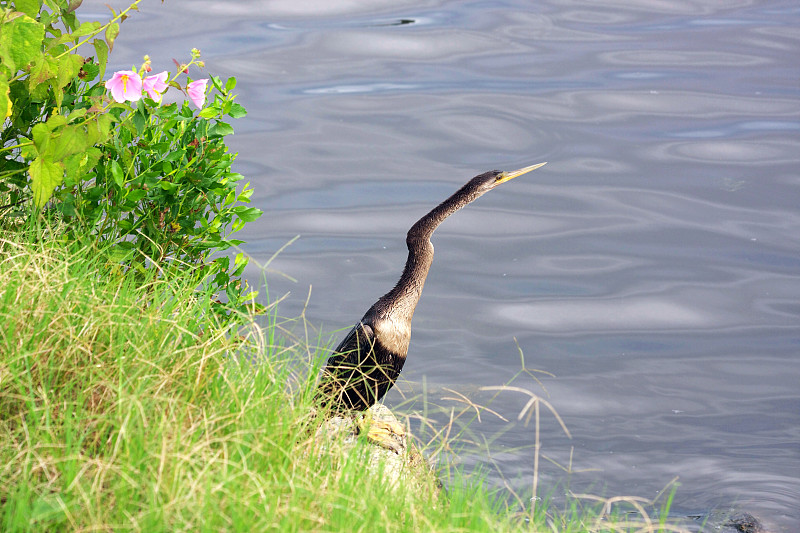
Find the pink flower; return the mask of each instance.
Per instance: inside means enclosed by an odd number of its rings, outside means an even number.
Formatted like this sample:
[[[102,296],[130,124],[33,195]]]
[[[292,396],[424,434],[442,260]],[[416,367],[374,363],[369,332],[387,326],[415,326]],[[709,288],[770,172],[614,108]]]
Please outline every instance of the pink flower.
[[[117,71],[109,81],[105,82],[106,89],[110,90],[112,96],[116,102],[121,103],[127,100],[133,102],[138,101],[142,95],[142,81],[139,75],[132,71]]]
[[[205,95],[208,79],[202,79],[200,80],[196,80],[188,84],[186,89],[189,96],[193,103],[199,108],[201,108],[205,102]]]
[[[168,71],[164,71],[155,75],[149,76],[143,80],[142,85],[144,91],[146,91],[150,98],[158,102],[161,100],[161,95],[168,87],[166,81],[168,78]]]

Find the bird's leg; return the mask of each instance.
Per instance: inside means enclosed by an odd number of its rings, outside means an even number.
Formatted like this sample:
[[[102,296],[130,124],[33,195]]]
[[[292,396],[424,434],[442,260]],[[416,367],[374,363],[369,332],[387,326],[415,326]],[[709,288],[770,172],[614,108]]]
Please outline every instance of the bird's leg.
[[[405,445],[405,427],[395,420],[383,419],[378,419],[374,418],[372,408],[358,418],[359,433],[366,433],[366,437],[369,442],[390,450],[398,454],[404,453]]]

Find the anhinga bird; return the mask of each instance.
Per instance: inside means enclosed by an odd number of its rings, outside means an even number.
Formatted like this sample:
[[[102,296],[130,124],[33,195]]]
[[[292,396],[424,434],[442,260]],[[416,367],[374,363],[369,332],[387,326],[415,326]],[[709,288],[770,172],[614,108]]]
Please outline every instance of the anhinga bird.
[[[540,163],[511,172],[492,171],[481,174],[472,179],[455,193],[415,223],[408,232],[406,240],[409,253],[402,275],[396,286],[373,305],[333,352],[326,364],[317,392],[318,401],[335,413],[366,410],[383,397],[392,386],[400,373],[405,362],[411,335],[411,322],[433,259],[434,249],[430,239],[435,229],[449,216],[499,185],[544,165]]]

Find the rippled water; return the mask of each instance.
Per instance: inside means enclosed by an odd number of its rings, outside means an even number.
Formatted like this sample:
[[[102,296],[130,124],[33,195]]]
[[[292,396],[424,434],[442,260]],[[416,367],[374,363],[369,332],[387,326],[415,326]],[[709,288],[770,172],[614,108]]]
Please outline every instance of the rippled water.
[[[326,332],[349,326],[396,281],[405,258],[404,234],[413,222],[473,175],[492,168],[511,169],[546,160],[550,164],[493,192],[443,224],[434,237],[437,255],[417,312],[404,383],[386,399],[391,406],[425,389],[429,403],[449,407],[456,392],[482,402],[490,397],[478,387],[504,384],[521,369],[517,342],[528,366],[551,373],[538,376],[574,438],[566,440],[551,417],[543,416],[542,452],[565,465],[574,446],[571,477],[544,461],[541,487],[653,497],[674,477],[680,477],[674,513],[691,514],[734,506],[757,515],[775,531],[795,531],[800,520],[800,59],[800,6],[790,1],[422,1],[186,1],[144,2],[141,12],[125,23],[113,59],[125,67],[149,52],[157,70],[201,47],[209,72],[239,77],[240,100],[251,113],[235,125],[240,169],[255,185],[254,203],[267,214],[245,231],[246,251],[262,263],[294,235],[301,237],[269,265],[297,279],[294,283],[271,271],[266,275],[273,299],[291,290],[281,309],[287,317],[299,314],[313,285],[306,316]],[[504,392],[491,405],[511,423],[485,413],[463,439],[491,441],[487,449],[463,453],[458,460],[490,467],[493,482],[525,491],[533,470],[533,429],[513,420],[528,398]],[[86,0],[83,17],[102,13],[102,2]],[[542,392],[527,374],[514,384]]]

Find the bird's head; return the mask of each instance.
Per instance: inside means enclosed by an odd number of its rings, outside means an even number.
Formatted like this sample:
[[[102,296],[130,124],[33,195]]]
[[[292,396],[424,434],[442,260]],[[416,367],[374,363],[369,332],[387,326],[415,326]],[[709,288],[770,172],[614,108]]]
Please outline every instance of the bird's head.
[[[473,178],[442,203],[414,224],[407,234],[407,242],[410,249],[418,246],[417,242],[427,243],[431,235],[438,225],[453,213],[499,185],[521,175],[541,167],[547,163],[544,162],[508,172],[495,170],[483,173]]]
[[[508,172],[496,170],[487,172],[473,178],[471,185],[473,186],[475,191],[482,194],[512,179],[541,167],[547,163],[544,162]]]

